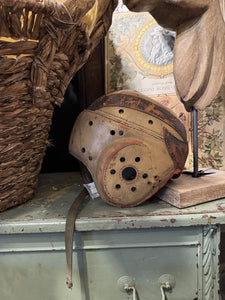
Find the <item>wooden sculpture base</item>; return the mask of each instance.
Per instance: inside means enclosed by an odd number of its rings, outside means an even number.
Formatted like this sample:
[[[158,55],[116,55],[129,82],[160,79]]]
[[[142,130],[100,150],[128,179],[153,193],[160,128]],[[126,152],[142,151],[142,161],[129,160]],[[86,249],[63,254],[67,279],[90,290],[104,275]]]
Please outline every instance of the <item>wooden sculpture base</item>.
[[[182,174],[179,178],[170,180],[165,187],[160,190],[156,195],[160,199],[175,206],[179,208],[183,208],[210,201],[225,197],[225,172],[223,171],[211,170],[208,172],[212,172],[212,174],[208,174],[197,178],[193,178],[192,175]]]

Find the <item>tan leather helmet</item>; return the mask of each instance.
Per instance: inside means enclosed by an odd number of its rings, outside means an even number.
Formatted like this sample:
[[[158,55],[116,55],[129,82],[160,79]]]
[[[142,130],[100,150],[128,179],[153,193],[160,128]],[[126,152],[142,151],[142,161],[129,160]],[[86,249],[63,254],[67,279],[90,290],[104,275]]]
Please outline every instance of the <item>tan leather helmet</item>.
[[[70,153],[82,162],[87,168],[91,174],[100,195],[104,201],[115,206],[122,207],[130,207],[135,206],[143,202],[156,193],[159,189],[165,185],[170,178],[180,175],[184,167],[188,152],[186,133],[184,126],[171,110],[153,100],[134,91],[119,91],[104,96],[98,99],[78,116],[71,134],[69,147]]]

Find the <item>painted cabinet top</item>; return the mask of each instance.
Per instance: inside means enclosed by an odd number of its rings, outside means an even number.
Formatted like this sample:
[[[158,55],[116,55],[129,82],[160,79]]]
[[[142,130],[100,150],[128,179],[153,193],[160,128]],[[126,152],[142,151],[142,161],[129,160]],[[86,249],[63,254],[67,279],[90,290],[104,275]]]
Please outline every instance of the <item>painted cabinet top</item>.
[[[155,197],[142,205],[132,208],[121,209],[109,205],[99,198],[91,201],[88,196],[85,200],[80,213],[76,222],[76,230],[81,231],[104,230],[137,229],[142,228],[193,226],[212,224],[225,224],[225,199],[219,199],[203,204],[181,209],[176,208],[165,202],[159,200]],[[53,174],[41,174],[36,195],[33,199],[19,206],[8,210],[0,214],[0,234],[27,233],[58,232],[64,232],[66,217],[68,210],[75,198],[82,189],[81,179],[79,173],[55,173]]]

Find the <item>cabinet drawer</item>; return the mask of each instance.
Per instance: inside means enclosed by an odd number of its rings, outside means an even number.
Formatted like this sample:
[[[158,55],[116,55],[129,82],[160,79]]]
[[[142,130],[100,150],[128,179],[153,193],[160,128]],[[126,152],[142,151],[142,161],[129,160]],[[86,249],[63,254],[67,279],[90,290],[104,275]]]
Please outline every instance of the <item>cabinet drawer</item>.
[[[73,275],[77,287],[71,292],[66,286],[66,264],[64,238],[64,233],[42,233],[40,234],[20,234],[0,235],[0,289],[1,291],[0,300],[68,300],[81,299],[79,280],[79,274],[75,271]],[[74,270],[77,270],[76,257],[76,253],[74,253]]]
[[[68,290],[65,283],[66,279],[66,267],[64,233],[12,234],[0,235],[0,283],[2,300],[29,300],[32,294],[32,300],[116,300],[133,299],[131,294],[122,291],[117,281],[125,276],[129,276],[134,284],[140,300],[162,300],[159,279],[163,274],[170,274],[175,280],[175,285],[172,290],[166,292],[167,300],[218,300],[218,263],[220,231],[216,226],[198,226],[192,227],[116,230],[75,232],[74,239],[73,278],[74,286],[72,291]]]
[[[171,228],[144,230],[129,230],[101,232],[84,232],[80,237],[76,237],[77,250],[82,287],[83,299],[98,300],[131,299],[133,298],[126,293],[121,291],[117,283],[120,278],[127,275],[133,279],[140,300],[157,300],[161,299],[161,295],[159,279],[163,274],[171,274],[175,279],[175,284],[174,288],[166,293],[168,300],[181,300],[202,299],[202,275],[201,271],[202,261],[202,227],[189,228]]]

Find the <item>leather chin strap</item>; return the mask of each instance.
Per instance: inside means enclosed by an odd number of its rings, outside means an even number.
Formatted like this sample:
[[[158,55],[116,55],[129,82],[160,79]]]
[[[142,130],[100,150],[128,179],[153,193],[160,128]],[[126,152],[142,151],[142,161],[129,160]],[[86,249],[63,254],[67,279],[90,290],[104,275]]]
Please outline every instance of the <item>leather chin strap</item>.
[[[72,281],[72,266],[73,246],[73,238],[75,227],[75,222],[79,212],[79,209],[81,205],[85,198],[88,194],[87,190],[84,187],[83,189],[80,193],[75,199],[68,212],[66,221],[65,234],[65,247],[66,251],[67,271],[67,279],[66,283],[68,288],[72,289],[73,284]]]

